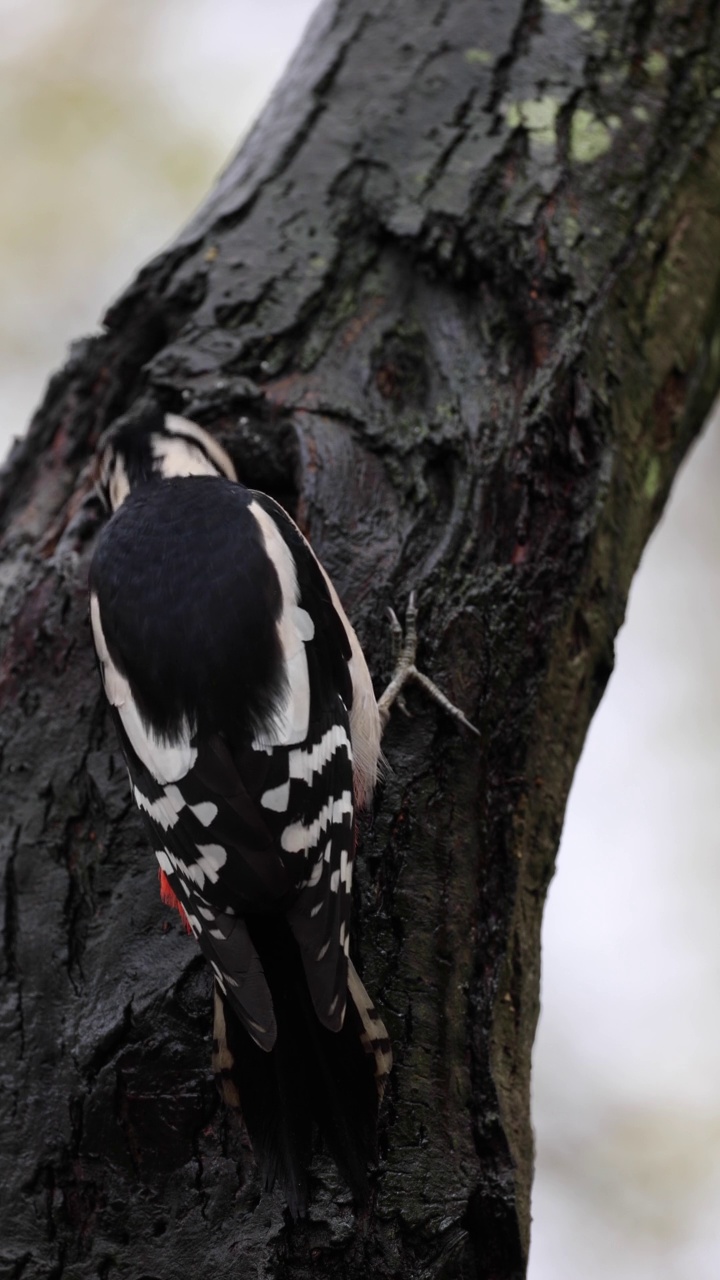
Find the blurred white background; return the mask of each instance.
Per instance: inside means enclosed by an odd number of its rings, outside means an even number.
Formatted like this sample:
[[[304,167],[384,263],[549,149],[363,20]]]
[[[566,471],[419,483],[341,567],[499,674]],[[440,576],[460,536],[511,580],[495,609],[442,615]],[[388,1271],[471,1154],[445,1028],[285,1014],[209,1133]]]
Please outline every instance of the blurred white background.
[[[678,482],[666,516],[646,553],[617,649],[617,668],[593,725],[573,789],[544,931],[543,1009],[535,1057],[534,1108],[538,1149],[530,1280],[716,1280],[720,1273],[720,810],[720,672],[714,632],[720,598],[720,438],[715,428],[705,435]],[[189,216],[264,100],[299,38],[314,0],[68,0],[0,0],[0,141],[5,179],[0,216],[0,450],[24,430],[50,372],[62,363],[67,341],[95,328],[107,303]]]

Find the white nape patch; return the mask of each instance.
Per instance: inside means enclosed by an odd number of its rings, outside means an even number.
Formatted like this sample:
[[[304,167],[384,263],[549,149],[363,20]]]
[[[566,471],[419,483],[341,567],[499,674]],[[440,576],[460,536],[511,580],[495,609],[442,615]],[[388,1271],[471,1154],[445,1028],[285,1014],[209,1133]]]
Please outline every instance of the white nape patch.
[[[317,818],[308,827],[301,823],[290,824],[283,832],[281,838],[281,847],[288,852],[306,851],[316,846],[322,832],[324,832],[329,823],[340,824],[345,815],[353,816],[352,794],[346,790],[338,800],[330,800],[322,808]]]
[[[286,812],[289,803],[290,781],[264,792],[261,798],[261,805],[265,808],[277,812]]]
[[[197,757],[197,749],[190,744],[193,731],[185,720],[177,740],[166,742],[157,737],[150,726],[146,727],[143,723],[128,682],[115,667],[108,650],[101,622],[98,597],[92,592],[90,602],[91,623],[96,651],[101,665],[103,683],[107,699],[118,711],[128,738],[136,754],[158,783],[165,784],[180,781],[192,767]]]
[[[217,815],[218,811],[218,807],[212,802],[202,802],[198,804],[188,806],[189,810],[193,813],[201,824],[206,827],[212,823]]]
[[[340,747],[345,747],[352,761],[352,752],[350,740],[343,725],[338,724],[331,727],[313,747],[307,749],[299,748],[288,752],[289,777],[299,779],[312,786],[315,775],[321,771]]]
[[[218,476],[218,470],[198,445],[191,441],[177,436],[168,437],[154,433],[151,437],[152,454],[156,464],[152,469],[164,478],[182,477],[204,475]]]
[[[190,874],[195,878],[194,873],[201,873],[203,881],[198,886],[202,888],[205,874],[212,884],[218,881],[218,871],[227,861],[227,851],[222,847],[216,844],[197,846],[201,860],[190,868]]]
[[[168,785],[164,790],[164,795],[152,801],[143,795],[138,786],[134,784],[133,792],[137,806],[142,810],[146,811],[163,830],[167,830],[177,823],[180,810],[184,807],[185,802],[178,788],[173,785]]]
[[[296,570],[292,554],[275,523],[257,502],[253,500],[248,508],[258,523],[265,550],[277,573],[281,589],[282,609],[277,626],[286,675],[286,690],[283,704],[253,741],[253,749],[259,749],[302,742],[307,736],[309,723],[310,687],[305,642],[313,638],[314,628],[310,615],[298,605],[299,593]]]
[[[179,415],[166,414],[164,422],[166,430],[176,436],[189,436],[200,442],[214,463],[218,472],[232,481],[237,483],[237,476],[234,465],[226,452],[213,437],[196,423]]]

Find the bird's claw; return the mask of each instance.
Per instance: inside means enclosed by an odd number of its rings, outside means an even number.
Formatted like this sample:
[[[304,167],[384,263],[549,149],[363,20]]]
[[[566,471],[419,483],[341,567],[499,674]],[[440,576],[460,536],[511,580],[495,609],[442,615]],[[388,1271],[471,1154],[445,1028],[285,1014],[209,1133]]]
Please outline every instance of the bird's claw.
[[[378,701],[378,706],[382,730],[386,726],[393,704],[397,703],[399,709],[410,718],[404,695],[404,688],[409,681],[414,681],[453,718],[479,737],[479,731],[467,718],[461,710],[450,701],[431,679],[418,670],[415,664],[417,645],[417,615],[416,596],[414,590],[410,595],[406,611],[404,631],[393,609],[388,609],[394,671],[390,682]]]

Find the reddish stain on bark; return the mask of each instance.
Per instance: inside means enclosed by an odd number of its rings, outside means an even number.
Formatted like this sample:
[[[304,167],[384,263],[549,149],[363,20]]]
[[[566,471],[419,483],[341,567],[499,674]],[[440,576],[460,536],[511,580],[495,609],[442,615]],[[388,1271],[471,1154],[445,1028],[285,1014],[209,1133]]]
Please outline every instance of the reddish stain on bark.
[[[342,334],[340,340],[341,345],[345,350],[356,342],[364,330],[376,317],[382,310],[386,301],[384,297],[377,296],[369,299],[359,312],[348,324]]]
[[[684,410],[687,376],[676,369],[672,369],[655,396],[653,401],[654,437],[656,447],[661,451],[667,450],[672,444],[675,438],[675,425]]]
[[[282,378],[266,383],[263,389],[266,400],[276,408],[304,408],[310,410],[317,408],[319,404],[318,392],[313,383],[306,375],[298,372],[294,372]]]

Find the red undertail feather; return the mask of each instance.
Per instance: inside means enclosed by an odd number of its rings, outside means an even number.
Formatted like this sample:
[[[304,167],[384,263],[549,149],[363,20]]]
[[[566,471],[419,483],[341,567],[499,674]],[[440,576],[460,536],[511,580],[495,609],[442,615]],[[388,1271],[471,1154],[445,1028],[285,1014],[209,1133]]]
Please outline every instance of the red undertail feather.
[[[160,886],[160,892],[161,900],[168,906],[177,910],[179,914],[184,927],[187,933],[190,934],[191,930],[187,915],[184,908],[173,891],[169,883],[165,872],[159,868],[158,875]]]

